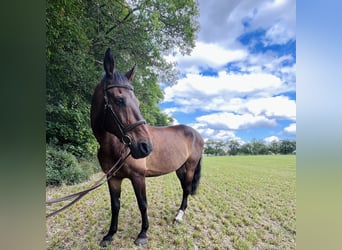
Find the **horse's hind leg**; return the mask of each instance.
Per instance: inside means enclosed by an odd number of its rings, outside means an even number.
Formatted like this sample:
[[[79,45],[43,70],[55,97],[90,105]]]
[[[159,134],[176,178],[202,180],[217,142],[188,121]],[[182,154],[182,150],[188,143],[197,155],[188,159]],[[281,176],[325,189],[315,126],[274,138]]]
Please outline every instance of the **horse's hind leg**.
[[[187,207],[188,197],[191,192],[191,188],[193,173],[195,171],[192,171],[186,168],[186,164],[183,165],[183,166],[176,171],[177,176],[179,179],[180,180],[183,191],[182,202],[174,221],[177,222],[181,222],[185,211]]]
[[[108,181],[109,193],[110,191],[111,207],[112,216],[111,219],[111,224],[108,232],[103,238],[100,244],[101,247],[104,247],[108,245],[112,240],[113,235],[117,232],[118,218],[118,216],[120,208],[120,203],[121,187],[122,179],[117,179],[113,177]]]
[[[189,160],[180,168],[176,171],[176,173],[181,183],[181,184],[183,191],[183,195],[182,202],[177,215],[175,219],[176,222],[181,222],[185,211],[187,207],[188,198],[189,194],[194,195],[197,189],[200,180],[201,174],[201,159],[200,157],[197,161],[195,160]]]

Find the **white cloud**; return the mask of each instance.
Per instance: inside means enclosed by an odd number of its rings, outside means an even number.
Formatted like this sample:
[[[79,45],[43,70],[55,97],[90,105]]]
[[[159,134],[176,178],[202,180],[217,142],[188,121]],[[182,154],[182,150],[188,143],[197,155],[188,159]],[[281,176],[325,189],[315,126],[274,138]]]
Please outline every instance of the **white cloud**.
[[[295,120],[296,118],[296,102],[293,100],[289,100],[287,97],[283,96],[277,96],[275,97],[271,97],[254,99],[249,101],[246,104],[247,109],[255,115],[264,115],[268,117],[281,118],[283,118]]]
[[[215,129],[222,130],[228,129],[233,130],[244,129],[254,127],[272,127],[276,126],[276,121],[273,119],[269,119],[263,116],[254,116],[250,114],[245,114],[239,115],[231,113],[225,112],[221,112],[219,113],[215,113],[198,117],[196,119],[198,122],[206,124]]]
[[[199,0],[201,16],[200,14],[200,25],[199,40],[206,42],[227,42],[227,40],[230,42],[234,42],[235,38],[242,32],[243,26],[240,22],[237,22],[237,20],[241,20],[241,17],[236,17],[235,22],[228,17],[234,16],[234,10],[239,4],[240,0],[234,0],[230,1],[222,0],[211,1],[203,0]]]
[[[272,94],[278,89],[281,88],[281,80],[274,75],[262,73],[250,74],[229,74],[224,71],[220,71],[217,76],[205,76],[198,74],[189,74],[184,78],[179,80],[178,84],[165,88],[165,97],[164,101],[168,102],[172,101],[181,102],[181,99],[200,98],[207,97],[224,96],[229,99],[238,96],[244,96],[250,94],[265,96],[269,96],[268,91]]]
[[[267,29],[266,36],[266,40],[268,44],[284,44],[290,40],[295,39],[296,11],[296,7],[295,0],[276,0],[274,1],[265,3],[258,15],[257,14],[254,21],[257,28],[259,26]],[[272,24],[270,27],[270,23]]]
[[[270,74],[264,74],[260,73],[254,74],[228,74],[225,72],[219,72],[217,76],[205,76],[197,74],[189,74],[184,78],[179,80],[178,84],[168,87],[164,90],[165,96],[164,102],[174,102],[175,107],[165,110],[169,114],[179,112],[188,113],[196,110],[213,111],[222,111],[239,113],[248,112],[257,115],[263,115],[269,117],[285,118],[295,120],[296,116],[296,102],[284,96],[273,96],[284,90],[286,86],[283,86],[279,78]]]
[[[284,128],[284,131],[288,133],[288,134],[295,135],[296,133],[296,123],[293,123],[288,126]]]
[[[195,47],[192,52],[190,56],[179,56],[178,61],[180,69],[187,68],[193,69],[192,67],[195,65],[201,66],[203,68],[212,68],[217,69],[222,67],[226,64],[235,61],[244,60],[247,56],[247,50],[238,49],[234,50],[225,48],[221,46],[216,44],[210,43],[197,42]],[[193,72],[188,70],[185,72]]]
[[[207,126],[207,124],[201,123],[200,123],[191,124],[191,126],[197,130],[202,136],[205,140],[210,139],[217,141],[226,141],[235,140],[241,143],[243,143],[244,142],[240,139],[242,138],[237,137],[233,131],[227,130],[219,130],[213,129]]]
[[[287,61],[294,61],[294,58],[290,55],[285,55],[280,57],[276,55],[277,54],[270,52],[266,52],[268,53],[262,53],[250,54],[247,59],[246,61],[241,61],[239,65],[243,71],[253,73],[263,72],[272,73],[281,71],[284,67],[282,64]],[[289,69],[286,73],[294,73],[294,70],[290,71]]]
[[[166,59],[177,63],[183,78],[175,85],[164,88],[164,102],[174,105],[164,111],[171,115],[180,112],[190,114],[197,111],[202,111],[208,114],[197,117],[197,123],[192,125],[200,131],[204,138],[220,139],[241,139],[235,135],[236,130],[242,130],[257,127],[271,127],[277,130],[280,126],[283,131],[273,133],[279,135],[296,135],[296,101],[284,95],[296,91],[296,68],[294,52],[279,56],[278,50],[257,51],[249,52],[254,47],[242,45],[238,40],[244,34],[258,30],[265,32],[265,36],[257,40],[263,45],[284,44],[291,40],[295,39],[295,29],[296,9],[295,0],[233,0],[229,1],[223,0],[210,1],[200,0],[200,32],[191,56],[171,56]],[[290,120],[294,123],[283,129],[282,122],[277,119]],[[280,139],[276,136],[269,136],[264,141]]]
[[[166,59],[170,62],[177,62],[180,72],[185,73],[198,73],[203,69],[209,68],[217,70],[221,70],[224,65],[233,62],[243,62],[242,67],[248,67],[249,70],[258,69],[258,72],[267,70],[268,72],[280,69],[279,65],[286,57],[280,59],[271,53],[261,53],[257,55],[249,55],[248,48],[243,46],[238,40],[239,37],[249,32],[262,29],[266,32],[265,36],[261,41],[264,45],[277,44],[284,44],[288,41],[295,38],[295,21],[296,17],[295,4],[294,0],[283,1],[283,0],[270,1],[266,0],[232,0],[232,1],[220,0],[212,1],[200,0],[200,30],[198,39],[194,48],[190,56],[186,55],[167,56]],[[248,22],[247,26],[243,25]]]
[[[280,23],[278,23],[274,25],[266,32],[266,41],[265,43],[266,45],[271,44],[286,44],[289,40],[293,38],[294,34],[292,34],[292,32],[288,30],[286,30],[286,26],[285,26]]]
[[[197,117],[196,121],[202,125],[199,130],[203,135],[213,139],[217,138],[225,138],[225,140],[235,139],[230,130],[243,130],[258,127],[270,127],[274,128],[278,125],[276,119],[296,120],[296,101],[290,99],[286,96],[274,96],[274,94],[283,91],[284,87],[280,79],[274,75],[262,73],[248,74],[229,74],[223,71],[218,73],[218,76],[205,76],[198,74],[188,74],[175,85],[165,88],[165,102],[173,102],[174,106],[165,110],[168,114],[172,115],[177,112],[190,113],[197,111],[214,112],[210,114]],[[288,130],[287,133],[292,134]]]
[[[217,70],[221,69],[228,63],[236,61],[240,61],[246,59],[248,54],[247,50],[241,48],[239,49],[224,48],[224,47],[218,44],[201,42],[202,41],[197,41],[195,47],[190,55],[182,55],[178,53],[175,55],[168,55],[164,57],[167,61],[173,63],[177,62],[177,66],[181,73],[199,73],[203,69],[213,69]]]
[[[264,138],[264,140],[266,143],[270,143],[275,141],[278,142],[279,140],[280,139],[276,136],[272,136]]]
[[[274,44],[282,44],[295,37],[296,13],[296,7],[295,0],[277,0],[273,1],[265,0],[243,0],[245,1],[235,0],[230,1],[222,0],[210,1],[204,0],[200,0],[200,8],[201,14],[200,19],[201,29],[199,35],[199,40],[204,41],[209,43],[216,42],[230,46],[238,46],[236,38],[249,31],[260,29],[267,30],[267,42]]]

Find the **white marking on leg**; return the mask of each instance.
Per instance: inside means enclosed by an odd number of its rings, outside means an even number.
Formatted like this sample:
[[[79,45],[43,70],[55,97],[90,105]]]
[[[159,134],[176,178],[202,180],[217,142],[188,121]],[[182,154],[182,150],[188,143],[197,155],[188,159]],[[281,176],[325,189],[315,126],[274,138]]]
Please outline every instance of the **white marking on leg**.
[[[184,216],[184,211],[183,210],[179,210],[175,219],[176,221],[181,222],[182,220],[183,214]]]

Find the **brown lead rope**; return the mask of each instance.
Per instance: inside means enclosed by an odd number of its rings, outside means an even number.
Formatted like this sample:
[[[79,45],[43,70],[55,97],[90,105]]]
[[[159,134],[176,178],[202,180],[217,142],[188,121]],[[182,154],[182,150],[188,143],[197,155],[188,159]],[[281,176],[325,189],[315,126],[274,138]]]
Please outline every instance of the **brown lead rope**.
[[[115,176],[118,171],[123,167],[124,163],[131,153],[129,152],[124,158],[122,153],[121,156],[115,164],[97,181],[94,185],[87,189],[79,192],[56,199],[46,201],[45,204],[48,205],[59,202],[72,199],[72,198],[76,197],[75,199],[70,202],[66,205],[59,209],[46,215],[46,218],[50,217],[57,214],[62,211],[69,207],[75,203],[88,193],[93,190],[101,186],[113,176]],[[121,165],[116,169],[115,170],[116,166],[121,162]],[[106,178],[105,182],[103,179]]]

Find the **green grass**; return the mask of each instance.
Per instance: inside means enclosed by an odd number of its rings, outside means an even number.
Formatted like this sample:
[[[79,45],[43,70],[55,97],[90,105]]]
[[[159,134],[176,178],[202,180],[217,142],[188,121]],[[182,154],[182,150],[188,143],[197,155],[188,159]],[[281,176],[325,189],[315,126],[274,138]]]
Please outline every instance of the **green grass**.
[[[140,229],[140,215],[131,184],[128,180],[124,180],[122,188],[121,207],[119,218],[119,227],[112,244],[108,249],[238,249],[295,249],[296,231],[296,159],[294,155],[286,156],[273,155],[275,156],[240,156],[204,157],[202,163],[202,176],[197,195],[189,197],[188,207],[181,224],[174,225],[173,220],[180,205],[182,191],[175,173],[155,178],[147,178],[148,213],[150,224],[150,228],[148,232],[149,242],[146,247],[135,247],[133,242]],[[110,207],[108,190],[106,184],[97,190],[90,193],[73,206],[60,214],[46,220],[46,239],[47,249],[99,249],[98,244],[108,229],[110,221]],[[91,181],[70,187],[47,188],[47,198],[63,196],[90,186],[101,174],[95,174]]]

